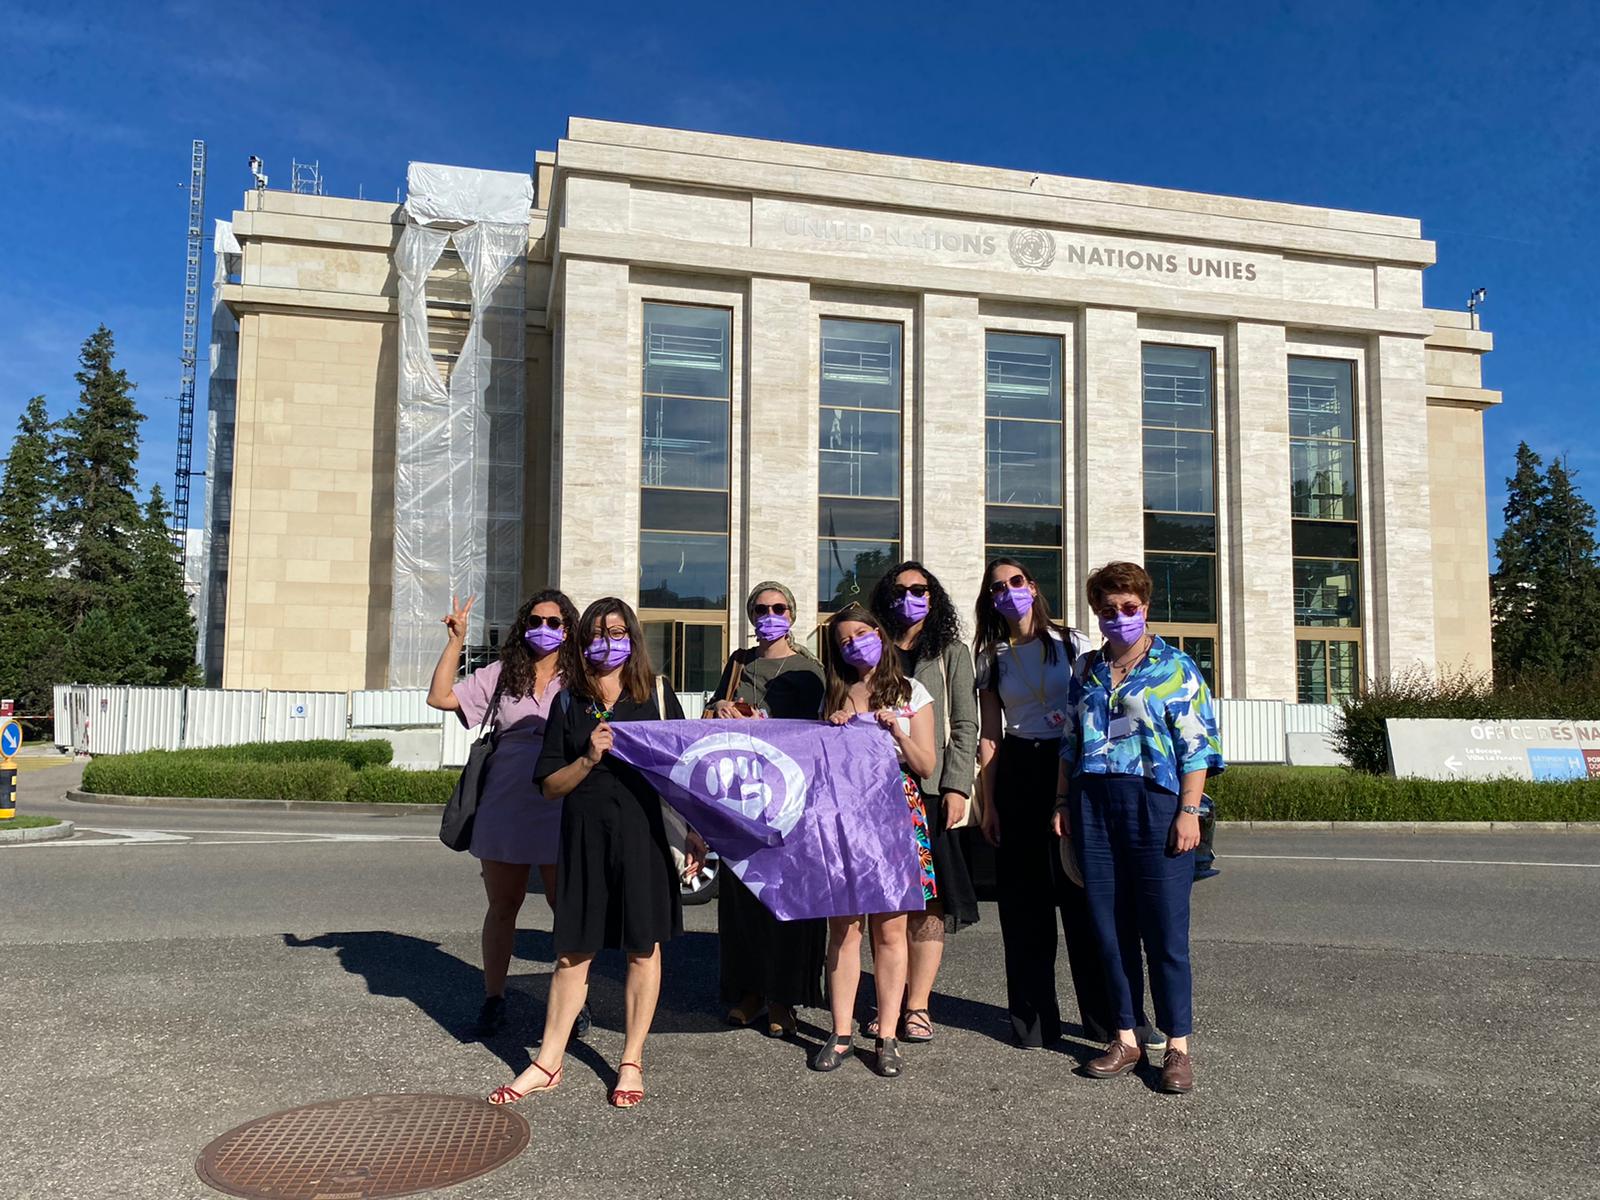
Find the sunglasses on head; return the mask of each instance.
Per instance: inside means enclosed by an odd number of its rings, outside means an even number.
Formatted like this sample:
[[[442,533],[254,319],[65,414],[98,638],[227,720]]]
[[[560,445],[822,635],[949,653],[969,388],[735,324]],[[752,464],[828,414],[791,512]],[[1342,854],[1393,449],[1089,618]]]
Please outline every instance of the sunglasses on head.
[[[929,586],[924,584],[900,585],[896,584],[893,590],[896,598],[902,597],[908,594],[918,598],[925,598],[929,592]]]
[[[529,619],[528,628],[533,629],[542,625],[554,630],[561,630],[564,626],[564,618],[560,616],[546,616],[532,615]]]
[[[754,613],[757,617],[769,615],[783,616],[789,612],[789,606],[783,602],[779,602],[770,605],[766,604],[757,604],[753,606]]]
[[[990,594],[997,595],[1008,589],[1020,589],[1026,586],[1029,581],[1021,574],[1013,574],[1009,579],[995,580],[989,584]]]
[[[1117,606],[1106,604],[1097,611],[1097,616],[1110,619],[1119,614],[1130,617],[1136,615],[1143,606],[1135,602],[1129,601],[1120,606],[1120,611]]]

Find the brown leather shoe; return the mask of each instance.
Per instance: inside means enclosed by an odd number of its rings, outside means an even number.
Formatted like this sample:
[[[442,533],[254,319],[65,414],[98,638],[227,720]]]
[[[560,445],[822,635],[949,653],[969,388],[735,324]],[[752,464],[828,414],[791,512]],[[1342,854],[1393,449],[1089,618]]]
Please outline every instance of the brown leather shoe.
[[[1169,1048],[1165,1055],[1160,1077],[1160,1087],[1163,1092],[1174,1094],[1186,1094],[1193,1089],[1193,1076],[1192,1061],[1190,1055],[1184,1052]]]
[[[1131,1046],[1119,1041],[1113,1041],[1103,1055],[1088,1062],[1084,1070],[1091,1076],[1098,1079],[1105,1079],[1123,1074],[1133,1069],[1140,1060],[1141,1050],[1137,1045]]]

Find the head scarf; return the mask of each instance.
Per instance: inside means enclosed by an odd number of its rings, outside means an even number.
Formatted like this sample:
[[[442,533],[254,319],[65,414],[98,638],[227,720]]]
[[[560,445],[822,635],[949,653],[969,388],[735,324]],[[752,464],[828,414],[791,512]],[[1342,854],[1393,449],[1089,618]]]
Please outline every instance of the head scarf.
[[[796,639],[794,631],[798,621],[797,607],[792,591],[782,583],[768,580],[757,584],[748,594],[745,609],[747,618],[753,625],[756,618],[754,610],[758,598],[763,592],[776,591],[782,595],[788,606],[791,623],[791,629],[786,639],[789,646],[796,652],[807,657],[812,657],[809,651]]]

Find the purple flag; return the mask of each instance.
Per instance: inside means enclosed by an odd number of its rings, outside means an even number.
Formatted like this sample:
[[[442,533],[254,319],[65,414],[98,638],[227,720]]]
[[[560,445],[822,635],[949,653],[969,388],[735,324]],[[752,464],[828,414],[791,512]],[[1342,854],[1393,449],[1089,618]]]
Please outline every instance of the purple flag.
[[[629,722],[613,724],[612,754],[642,772],[669,805],[681,814],[774,915],[783,920],[924,909],[919,854],[891,736],[875,725],[857,722],[838,727],[817,721],[771,720]]]

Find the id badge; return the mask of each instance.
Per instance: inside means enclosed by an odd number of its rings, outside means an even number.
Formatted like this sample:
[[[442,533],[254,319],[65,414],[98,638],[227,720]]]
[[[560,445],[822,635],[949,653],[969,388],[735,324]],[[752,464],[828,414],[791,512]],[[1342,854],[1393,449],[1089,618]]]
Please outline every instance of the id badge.
[[[1045,719],[1048,726],[1052,729],[1060,730],[1064,725],[1066,720],[1066,714],[1057,708],[1048,712]]]
[[[1134,730],[1134,724],[1132,718],[1123,712],[1111,717],[1107,730],[1108,739],[1115,741],[1131,736]]]

